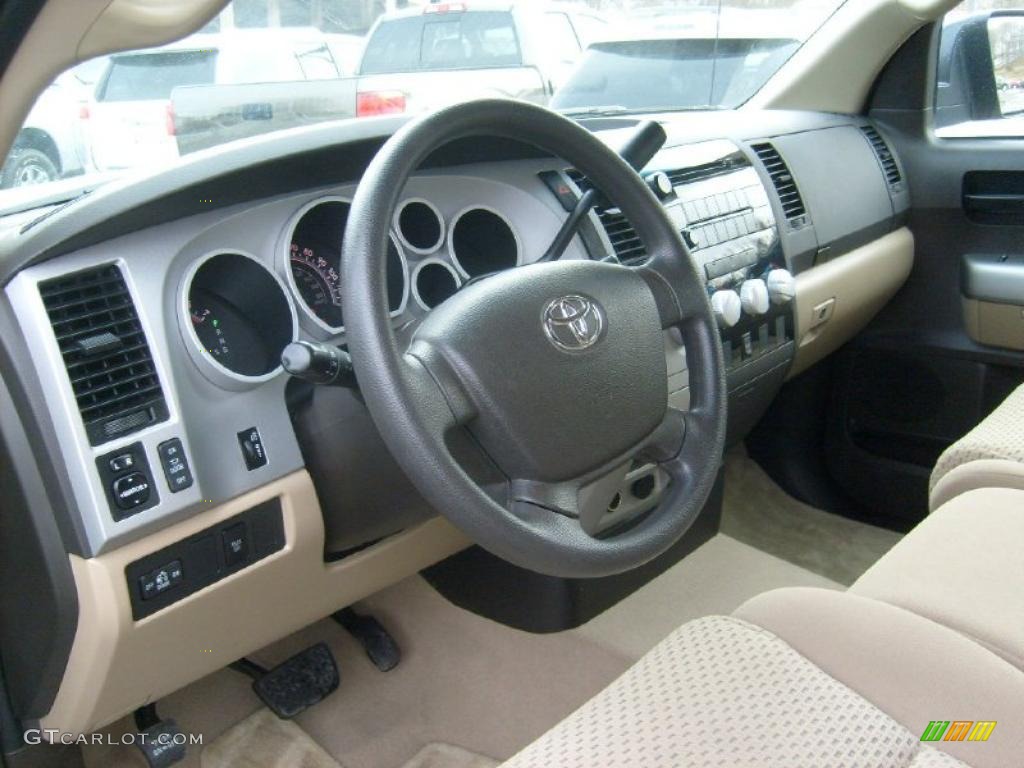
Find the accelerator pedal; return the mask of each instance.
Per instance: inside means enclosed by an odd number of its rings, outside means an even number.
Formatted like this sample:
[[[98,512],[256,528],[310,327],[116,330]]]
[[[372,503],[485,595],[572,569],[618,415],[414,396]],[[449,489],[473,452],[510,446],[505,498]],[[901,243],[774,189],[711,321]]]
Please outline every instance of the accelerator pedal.
[[[291,719],[306,709],[318,703],[339,687],[339,673],[333,654],[325,643],[319,643],[295,655],[268,671],[246,659],[233,663],[232,668],[247,674],[254,679],[253,690],[269,709],[281,719]]]
[[[332,618],[344,628],[361,644],[372,663],[382,672],[391,671],[401,662],[401,652],[398,644],[378,620],[372,616],[360,614],[349,607],[332,614]]]

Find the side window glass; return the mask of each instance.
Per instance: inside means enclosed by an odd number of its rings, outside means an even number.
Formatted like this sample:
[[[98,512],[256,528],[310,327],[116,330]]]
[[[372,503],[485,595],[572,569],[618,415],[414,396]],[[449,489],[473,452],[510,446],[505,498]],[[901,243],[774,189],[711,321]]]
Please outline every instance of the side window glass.
[[[1017,8],[1008,8],[999,0],[968,0],[948,13],[943,22],[937,64],[935,102],[935,131],[942,138],[1024,136],[1024,2]]]

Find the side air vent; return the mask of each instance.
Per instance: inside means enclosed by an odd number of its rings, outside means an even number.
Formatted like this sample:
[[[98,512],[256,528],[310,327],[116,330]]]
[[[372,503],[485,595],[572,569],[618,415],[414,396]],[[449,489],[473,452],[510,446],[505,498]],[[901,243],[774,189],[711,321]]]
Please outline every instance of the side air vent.
[[[775,147],[767,142],[751,145],[753,150],[764,165],[778,194],[785,217],[792,227],[802,226],[808,223],[806,209],[794,179],[788,167]]]
[[[861,130],[869,142],[882,168],[888,184],[892,188],[901,188],[903,179],[895,158],[883,138],[873,126],[862,126]]]
[[[131,433],[168,418],[167,407],[146,338],[120,269],[115,264],[74,273],[40,283],[40,293],[54,331],[90,443],[99,445],[119,436]]]
[[[618,208],[605,207],[607,200],[604,205],[600,204],[595,206],[595,210],[619,260],[624,263],[631,263],[644,260],[647,255],[646,249],[632,225]],[[569,169],[566,173],[575,184],[583,191],[590,189],[592,185],[581,173],[574,169]]]

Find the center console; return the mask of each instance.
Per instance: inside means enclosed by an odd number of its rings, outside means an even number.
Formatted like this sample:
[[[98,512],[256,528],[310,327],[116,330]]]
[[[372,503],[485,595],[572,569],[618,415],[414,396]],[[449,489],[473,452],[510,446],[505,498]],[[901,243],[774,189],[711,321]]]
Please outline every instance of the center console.
[[[717,140],[665,149],[659,154],[656,165],[644,171],[644,179],[676,225],[706,283],[711,305],[720,333],[729,391],[729,443],[737,442],[754,425],[783,382],[795,352],[793,310],[795,283],[782,250],[776,218],[765,186],[749,155],[731,140]],[[647,256],[644,245],[622,213],[607,200],[596,211],[603,246],[624,263],[641,263]],[[689,403],[688,380],[684,351],[678,338],[669,341],[670,403],[684,409]],[[779,197],[789,226],[806,226],[808,217],[794,185],[791,197]],[[570,170],[569,177],[580,190],[588,188],[588,180]],[[772,158],[761,158],[768,172],[772,174]]]

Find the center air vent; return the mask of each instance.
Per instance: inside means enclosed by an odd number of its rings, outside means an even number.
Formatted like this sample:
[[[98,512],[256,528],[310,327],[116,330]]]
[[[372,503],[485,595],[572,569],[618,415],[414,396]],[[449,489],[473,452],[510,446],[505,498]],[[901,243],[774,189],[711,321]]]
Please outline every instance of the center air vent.
[[[648,253],[632,225],[618,208],[606,207],[607,200],[604,205],[600,203],[595,206],[595,210],[619,260],[624,263],[633,263],[645,260]],[[584,192],[591,188],[590,182],[578,171],[570,168],[566,173],[573,182]]]
[[[167,407],[146,338],[120,269],[113,264],[49,280],[40,284],[40,293],[54,331],[90,443],[99,445],[119,436],[131,433],[168,418]]]
[[[764,142],[750,146],[764,165],[769,175],[780,200],[781,206],[785,217],[793,228],[808,224],[806,209],[794,179],[788,167],[775,147],[768,142]]]
[[[894,156],[885,141],[873,126],[862,126],[861,130],[871,145],[885,175],[888,185],[895,190],[902,189],[902,176]]]

